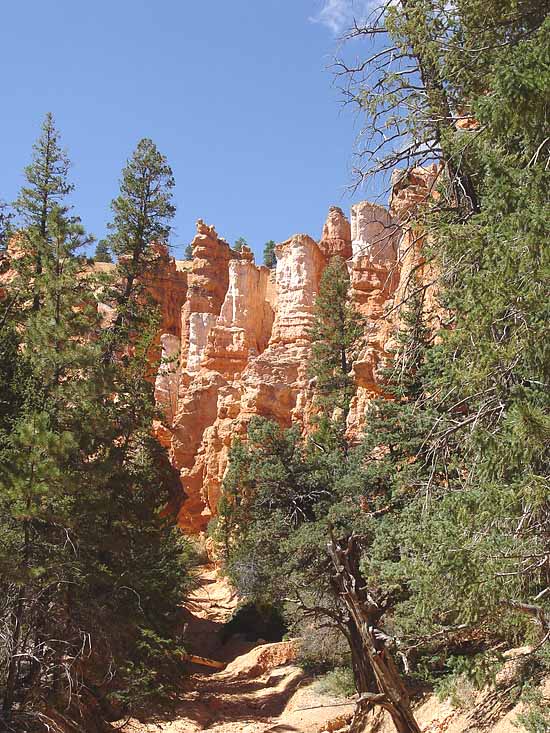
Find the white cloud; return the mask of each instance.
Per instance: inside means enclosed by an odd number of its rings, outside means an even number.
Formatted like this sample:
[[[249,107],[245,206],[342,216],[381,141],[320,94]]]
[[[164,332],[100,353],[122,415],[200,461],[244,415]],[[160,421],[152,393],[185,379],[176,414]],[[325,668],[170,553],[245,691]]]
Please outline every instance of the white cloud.
[[[320,23],[326,26],[334,33],[339,33],[347,26],[351,7],[351,0],[325,0],[323,6],[320,10],[317,15],[310,17],[310,22]]]
[[[350,27],[354,19],[360,20],[364,16],[368,9],[372,7],[372,0],[323,0],[322,6],[317,14],[309,18],[311,22],[323,24],[334,33],[338,34]]]

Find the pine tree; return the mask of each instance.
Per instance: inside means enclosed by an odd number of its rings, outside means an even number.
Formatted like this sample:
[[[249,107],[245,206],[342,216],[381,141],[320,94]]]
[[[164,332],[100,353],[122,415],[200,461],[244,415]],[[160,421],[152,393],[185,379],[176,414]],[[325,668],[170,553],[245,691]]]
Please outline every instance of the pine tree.
[[[113,259],[108,246],[107,242],[105,240],[101,240],[97,243],[93,261],[97,262],[112,263]]]
[[[446,413],[447,420],[438,420],[426,437],[433,456],[458,470],[455,480],[434,485],[434,501],[424,506],[424,531],[411,538],[414,576],[428,617],[440,617],[451,612],[455,618],[509,639],[511,624],[530,635],[530,614],[537,613],[540,636],[550,630],[550,607],[543,593],[550,580],[546,566],[533,566],[528,558],[545,557],[548,544],[548,461],[545,447],[548,434],[548,354],[543,325],[548,318],[546,300],[543,296],[547,260],[543,244],[548,235],[547,217],[549,177],[540,129],[548,109],[549,72],[546,60],[550,38],[548,20],[542,22],[539,3],[523,3],[519,14],[508,2],[486,8],[482,30],[488,38],[499,38],[502,22],[507,40],[497,47],[493,42],[483,53],[484,68],[462,69],[461,81],[481,130],[470,142],[470,154],[477,164],[482,210],[465,222],[451,218],[434,220],[431,225],[437,244],[437,260],[443,274],[442,302],[454,314],[453,328],[446,332],[434,353],[437,358],[429,388],[440,413]],[[466,43],[480,43],[474,17],[480,6],[472,0],[463,7]],[[436,577],[452,578],[447,594],[429,594]],[[450,556],[452,546],[463,548],[459,555]],[[522,625],[517,614],[526,615]]]
[[[243,237],[239,237],[235,242],[233,246],[234,251],[239,252],[241,252],[243,246],[248,246],[247,240]]]
[[[276,244],[274,240],[270,240],[264,245],[263,258],[263,264],[270,269],[275,269],[277,261],[276,259],[275,250]]]
[[[141,139],[122,172],[119,196],[114,199],[111,205],[114,215],[113,221],[108,225],[111,232],[107,240],[110,249],[117,258],[119,282],[111,297],[116,306],[117,315],[106,340],[104,359],[110,360],[118,347],[129,341],[132,331],[141,327],[140,319],[145,315],[143,309],[139,307],[139,300],[144,288],[143,279],[153,271],[157,257],[153,244],[166,242],[170,234],[170,222],[176,212],[172,200],[174,181],[171,169],[165,158],[158,150],[151,139]]]
[[[59,134],[56,128],[52,114],[48,113],[43,121],[41,134],[37,142],[33,147],[34,154],[32,163],[25,169],[26,184],[22,188],[14,207],[24,227],[24,237],[28,239],[25,248],[32,260],[32,266],[35,276],[39,277],[42,271],[44,257],[48,256],[48,241],[50,237],[49,224],[53,210],[64,206],[62,214],[67,212],[66,198],[73,188],[67,178],[69,163],[68,157],[59,144]],[[33,309],[37,311],[40,306],[40,296],[35,292],[32,302]]]
[[[349,297],[350,282],[346,264],[342,258],[334,257],[323,272],[318,295],[315,302],[314,313],[314,322],[311,328],[312,352],[308,373],[315,379],[315,390],[321,415],[319,427],[321,433],[326,431],[321,428],[323,424],[331,426],[341,444],[345,444],[344,434],[351,401],[356,389],[352,373],[353,365],[364,339],[365,321],[352,304]]]
[[[78,276],[83,266],[75,251],[87,242],[78,220],[70,216],[64,200],[73,187],[67,181],[68,159],[61,149],[51,115],[46,116],[41,136],[34,148],[34,161],[25,171],[27,181],[15,205],[23,226],[17,241],[18,254],[10,264],[17,271],[8,289],[2,326],[3,345],[9,347],[1,356],[13,362],[3,364],[8,395],[1,439],[3,523],[2,532],[7,541],[3,556],[5,575],[4,615],[9,642],[2,698],[3,717],[10,720],[14,705],[21,692],[21,680],[27,676],[38,689],[43,678],[59,671],[64,635],[58,637],[55,617],[50,622],[47,609],[55,593],[52,588],[63,581],[68,558],[61,548],[67,539],[70,474],[61,470],[61,464],[68,460],[74,448],[73,435],[64,427],[65,413],[69,413],[77,383],[72,376],[85,368],[84,347],[78,342],[84,332],[82,327],[89,314],[84,288]]]
[[[0,410],[0,523],[1,611],[6,644],[2,649],[0,688],[3,722],[15,728],[45,730],[49,723],[48,709],[59,709],[78,729],[91,704],[107,714],[113,699],[132,705],[143,695],[152,692],[168,668],[176,663],[177,647],[172,640],[180,593],[185,584],[184,547],[162,510],[180,486],[164,451],[150,433],[155,407],[147,356],[156,333],[148,327],[133,336],[126,359],[104,362],[105,338],[98,315],[96,293],[106,284],[97,282],[78,251],[87,240],[79,222],[61,199],[49,209],[43,240],[40,228],[31,223],[19,233],[19,253],[12,263],[18,273],[9,285],[0,320],[0,373],[4,380]],[[33,197],[28,212],[20,202],[22,221],[33,221]],[[135,303],[135,317],[145,324],[144,304]],[[70,190],[69,184],[60,178],[56,191]],[[35,268],[37,250],[41,253],[39,273]],[[37,295],[39,308],[27,307]],[[29,180],[37,176],[29,169]]]
[[[26,256],[15,258],[13,265],[20,270],[11,284],[20,308],[10,307],[13,302],[9,289],[3,331],[4,344],[13,334],[18,334],[19,348],[10,351],[13,363],[9,369],[8,393],[12,395],[4,415],[1,458],[2,534],[9,540],[3,549],[5,626],[9,640],[9,652],[3,684],[2,707],[4,719],[11,720],[15,705],[22,720],[39,712],[50,679],[54,696],[80,641],[78,632],[68,624],[64,603],[65,592],[75,564],[72,508],[74,504],[75,464],[78,460],[79,406],[89,387],[94,348],[87,340],[98,321],[93,293],[83,279],[85,260],[76,256],[76,250],[87,241],[78,220],[68,216],[65,208],[53,206],[46,221],[47,249],[38,229],[26,230],[18,246],[29,246],[32,252],[41,251],[40,272],[27,268]],[[39,304],[39,309],[26,309],[25,294],[32,294]],[[21,700],[30,695],[34,701],[30,709]],[[8,350],[2,358],[11,358]]]
[[[184,260],[189,261],[193,259],[193,248],[191,244],[188,244],[185,249],[184,254]]]
[[[87,543],[91,548],[88,596],[98,599],[95,614],[107,639],[113,640],[110,630],[114,619],[123,617],[130,631],[124,648],[113,647],[123,682],[115,694],[127,704],[134,704],[142,696],[153,694],[168,668],[172,673],[180,649],[173,643],[174,625],[178,617],[178,606],[186,584],[185,562],[186,544],[173,527],[173,517],[165,511],[167,505],[177,506],[181,495],[181,485],[165,451],[151,433],[152,422],[157,416],[153,388],[156,365],[152,363],[159,322],[158,308],[145,292],[145,284],[154,272],[158,256],[154,244],[167,241],[174,210],[172,203],[173,178],[169,166],[151,140],[141,140],[122,174],[120,195],[111,203],[115,214],[109,239],[111,249],[117,256],[117,268],[113,274],[111,288],[106,290],[118,312],[113,326],[98,339],[109,387],[94,404],[90,404],[88,421],[95,426],[89,448],[102,481],[98,487],[83,497],[79,516],[95,515],[95,526],[81,525]]]
[[[374,509],[397,506],[397,514],[388,513],[385,531],[375,543],[369,573],[387,583],[392,578],[403,595],[394,612],[394,622],[405,637],[437,635],[439,640],[465,627],[489,646],[531,638],[539,645],[550,630],[550,608],[546,599],[548,528],[548,461],[545,449],[548,433],[548,357],[542,324],[547,320],[544,280],[548,201],[547,140],[541,133],[548,110],[549,73],[547,65],[549,26],[540,2],[482,4],[476,0],[436,8],[436,3],[407,2],[407,8],[416,15],[393,16],[395,36],[410,48],[427,29],[422,17],[428,7],[447,39],[433,55],[454,111],[451,115],[426,107],[441,127],[442,160],[459,161],[475,186],[477,204],[466,211],[446,196],[416,214],[434,244],[423,252],[441,272],[439,301],[452,318],[452,328],[440,333],[421,370],[414,368],[399,382],[396,401],[382,406],[367,421],[371,446],[379,440],[390,447],[387,457],[375,466],[382,498]],[[415,365],[415,349],[400,356],[401,363]],[[455,124],[461,115],[472,123],[465,129]],[[432,134],[429,123],[415,140]],[[389,503],[384,492],[391,488]]]

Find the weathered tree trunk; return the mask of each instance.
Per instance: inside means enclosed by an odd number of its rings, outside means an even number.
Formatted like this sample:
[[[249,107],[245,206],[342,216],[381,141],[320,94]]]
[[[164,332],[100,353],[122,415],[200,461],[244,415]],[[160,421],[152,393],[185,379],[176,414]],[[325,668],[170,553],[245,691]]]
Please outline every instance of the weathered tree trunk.
[[[356,689],[359,694],[367,692],[373,692],[376,688],[376,683],[369,660],[364,654],[362,640],[354,621],[350,618],[347,624],[347,639],[350,647],[352,664]]]
[[[352,726],[352,731],[360,731],[364,725],[367,711],[374,705],[379,705],[388,711],[398,733],[421,733],[411,709],[408,694],[395,664],[386,646],[386,641],[377,634],[377,624],[383,612],[369,593],[359,569],[359,555],[356,537],[352,536],[343,541],[337,541],[334,537],[328,545],[328,551],[335,569],[335,581],[339,589],[340,595],[350,614],[350,620],[355,626],[362,645],[362,651],[370,666],[376,683],[377,692],[368,691],[360,695],[358,706]]]
[[[13,629],[11,643],[11,647],[2,706],[3,717],[9,720],[14,702],[20,663],[19,648],[22,635],[22,631],[25,608],[26,587],[22,584],[18,590],[14,610],[12,614],[13,624]],[[23,565],[24,571],[28,568],[31,550],[31,537],[29,519],[24,520],[24,542]],[[26,506],[27,512],[30,513],[31,501],[27,496]]]

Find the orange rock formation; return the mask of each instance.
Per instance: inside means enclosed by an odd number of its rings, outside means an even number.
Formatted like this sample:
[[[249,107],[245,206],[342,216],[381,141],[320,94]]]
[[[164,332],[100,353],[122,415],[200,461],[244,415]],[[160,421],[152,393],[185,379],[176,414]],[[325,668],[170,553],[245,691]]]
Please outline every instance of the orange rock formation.
[[[231,444],[236,437],[245,435],[250,418],[258,414],[288,426],[298,421],[307,433],[312,407],[312,389],[308,372],[310,349],[309,331],[322,273],[331,257],[339,255],[346,260],[350,274],[352,300],[366,319],[365,345],[354,367],[357,389],[348,418],[348,435],[354,440],[360,433],[367,403],[384,391],[379,369],[389,358],[398,319],[396,306],[406,300],[411,289],[435,281],[435,274],[422,257],[423,233],[415,226],[413,215],[417,205],[433,194],[439,170],[435,167],[394,174],[390,209],[365,201],[351,207],[351,224],[339,207],[331,207],[319,243],[306,234],[298,234],[276,246],[276,272],[255,265],[249,247],[237,254],[211,227],[198,220],[192,262],[179,262],[170,257],[166,246],[155,245],[155,263],[145,282],[150,293],[160,306],[162,314],[155,396],[164,414],[164,424],[155,426],[158,438],[169,450],[173,464],[180,473],[183,499],[178,521],[188,532],[203,532],[217,508]],[[437,328],[441,314],[428,287],[424,302],[427,316]],[[0,281],[9,279],[9,263],[4,262]],[[113,313],[104,305],[106,322]]]
[[[438,174],[436,169],[418,169],[395,177],[390,209],[366,201],[352,206],[350,223],[340,208],[331,206],[319,243],[305,234],[297,234],[276,247],[277,266],[275,272],[255,265],[249,248],[236,254],[212,227],[199,220],[193,245],[193,259],[187,271],[186,296],[155,286],[156,295],[171,326],[161,337],[163,357],[156,383],[156,396],[165,413],[165,424],[158,432],[181,476],[182,489],[186,497],[179,513],[179,523],[189,532],[201,532],[215,515],[232,440],[245,434],[249,420],[258,414],[287,426],[297,421],[307,429],[313,395],[307,370],[310,351],[309,331],[322,272],[331,257],[338,255],[346,259],[350,272],[352,300],[367,319],[365,346],[354,368],[358,388],[349,417],[349,436],[358,436],[368,401],[382,392],[380,367],[387,358],[396,324],[393,306],[405,298],[412,271],[420,269],[422,279],[434,274],[424,272],[421,252],[422,236],[408,223],[415,206],[430,193]],[[181,303],[181,327],[175,327],[168,302]]]

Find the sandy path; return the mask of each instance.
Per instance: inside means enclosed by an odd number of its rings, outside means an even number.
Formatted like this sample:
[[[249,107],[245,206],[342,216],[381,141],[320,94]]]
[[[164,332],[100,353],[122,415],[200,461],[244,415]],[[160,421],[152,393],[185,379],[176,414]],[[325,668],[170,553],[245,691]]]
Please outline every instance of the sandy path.
[[[144,721],[132,720],[122,729],[127,733],[194,733],[207,730],[213,733],[318,733],[328,730],[332,733],[342,730],[354,707],[347,701],[318,693],[315,686],[294,663],[294,641],[268,644],[253,644],[234,638],[222,646],[217,633],[236,607],[237,599],[225,581],[219,578],[214,566],[204,566],[200,572],[198,585],[185,606],[188,617],[185,638],[186,649],[191,653],[219,660],[227,665],[222,672],[191,664],[177,698],[166,701],[165,709],[158,709]],[[490,688],[474,694],[468,710],[453,709],[448,701],[442,702],[434,695],[427,696],[415,709],[415,715],[425,733],[472,733],[481,729],[472,723],[494,695],[494,689]],[[519,729],[513,723],[522,708],[521,703],[487,723],[485,733],[513,733]],[[510,661],[500,674],[513,674],[515,656],[527,649],[509,650]],[[394,727],[386,715],[380,726],[376,726],[378,733],[394,733]],[[546,679],[542,689],[543,693],[550,700],[550,679]]]
[[[184,679],[181,691],[175,699],[167,701],[165,709],[158,709],[146,721],[130,720],[123,730],[127,733],[193,733],[206,730],[218,733],[316,733],[326,722],[352,711],[353,705],[344,705],[342,700],[319,695],[299,667],[292,663],[295,653],[295,643],[252,644],[235,638],[222,645],[217,634],[230,616],[238,600],[226,581],[219,577],[213,564],[200,568],[197,588],[191,593],[186,604],[187,621],[185,632],[185,647],[191,653],[223,662],[228,666],[222,671],[215,671],[196,665],[189,665],[190,674]]]

